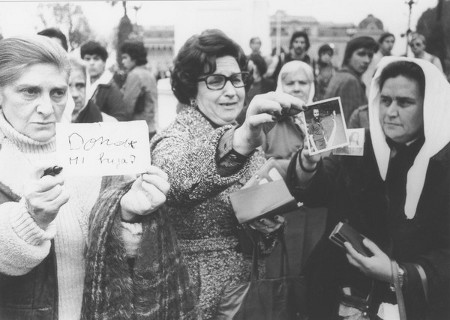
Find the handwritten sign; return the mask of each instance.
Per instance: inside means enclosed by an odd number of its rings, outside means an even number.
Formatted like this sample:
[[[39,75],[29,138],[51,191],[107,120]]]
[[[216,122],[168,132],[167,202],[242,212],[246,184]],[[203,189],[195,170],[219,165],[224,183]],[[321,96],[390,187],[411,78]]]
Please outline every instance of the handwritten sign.
[[[113,175],[136,174],[145,172],[150,164],[150,154],[148,128],[147,123],[141,119],[141,121],[119,122],[85,123],[58,123],[56,127],[56,148],[58,156],[58,163],[63,167],[65,176],[100,176]]]

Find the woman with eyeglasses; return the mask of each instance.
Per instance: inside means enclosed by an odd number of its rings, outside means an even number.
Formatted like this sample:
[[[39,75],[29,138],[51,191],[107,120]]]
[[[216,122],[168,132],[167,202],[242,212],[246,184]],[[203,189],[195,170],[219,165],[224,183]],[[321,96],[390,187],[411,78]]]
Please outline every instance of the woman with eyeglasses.
[[[238,238],[239,227],[229,199],[229,194],[241,188],[265,161],[262,152],[257,150],[263,139],[262,125],[273,125],[277,116],[292,109],[303,110],[303,102],[299,99],[283,93],[270,93],[256,96],[249,104],[244,123],[237,128],[235,120],[243,108],[247,88],[250,84],[247,68],[247,59],[241,47],[219,30],[206,30],[202,34],[191,37],[183,46],[175,59],[172,77],[172,89],[179,102],[185,105],[172,125],[152,139],[151,148],[153,163],[167,172],[171,186],[167,198],[168,212],[173,224],[193,282],[197,292],[204,319],[215,319],[221,292],[226,284],[236,284],[248,281],[251,259],[245,258],[239,247]],[[259,244],[268,252],[275,242],[273,233],[284,223],[282,217],[254,222],[252,226],[267,236]]]
[[[438,57],[431,54],[425,51],[426,47],[426,41],[425,37],[421,34],[417,33],[413,33],[411,36],[411,40],[409,44],[412,52],[413,52],[415,58],[423,59],[428,61],[435,65],[439,70],[443,72],[443,68],[440,60]]]

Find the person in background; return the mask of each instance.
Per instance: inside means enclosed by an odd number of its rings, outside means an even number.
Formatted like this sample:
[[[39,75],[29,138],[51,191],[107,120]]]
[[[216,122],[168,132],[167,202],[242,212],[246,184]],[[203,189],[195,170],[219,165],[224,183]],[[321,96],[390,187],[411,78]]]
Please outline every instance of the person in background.
[[[443,68],[440,60],[438,57],[431,54],[425,51],[426,49],[426,41],[425,37],[421,34],[417,33],[412,33],[411,35],[411,39],[409,43],[411,50],[413,53],[415,58],[424,59],[430,62],[434,65],[442,72],[443,72]]]
[[[49,38],[55,41],[60,45],[61,45],[67,53],[68,50],[68,44],[66,36],[62,32],[61,30],[54,28],[48,28],[36,33],[39,35],[41,35]]]
[[[127,72],[127,77],[122,89],[124,103],[127,116],[130,120],[145,120],[149,128],[149,135],[150,139],[156,134],[156,112],[158,107],[157,94],[157,85],[155,77],[151,73],[145,66],[147,63],[147,51],[144,45],[141,41],[127,41],[120,47],[122,63]]]
[[[125,111],[124,102],[120,90],[113,79],[113,74],[105,68],[108,55],[107,49],[98,42],[92,41],[88,41],[81,46],[80,51],[80,55],[87,65],[87,69],[89,76],[89,87],[86,93],[86,98],[96,104],[100,109],[100,111],[113,117],[120,121],[126,121],[131,120]]]
[[[368,105],[364,105],[355,109],[352,113],[348,122],[347,127],[350,128],[369,128],[369,120]]]
[[[448,165],[450,153],[450,139],[448,103],[450,96],[450,86],[441,72],[426,60],[408,58],[384,57],[380,62],[371,85],[369,108],[370,129],[366,131],[364,155],[360,157],[333,156],[322,158],[317,155],[311,156],[306,149],[300,150],[292,160],[288,172],[288,186],[296,199],[308,205],[327,205],[329,209],[326,237],[322,239],[312,256],[305,275],[308,280],[307,292],[309,319],[399,319],[399,305],[393,286],[397,284],[397,292],[402,292],[406,309],[406,320],[437,320],[450,318],[450,213],[450,204],[447,197],[450,192],[450,171]],[[368,257],[360,253],[347,241],[343,250],[329,240],[328,236],[339,221],[346,222],[365,237],[362,244],[367,251]]]
[[[253,55],[261,55],[261,49],[262,43],[260,38],[258,37],[252,37],[249,42],[249,44],[251,51],[250,56]]]
[[[69,93],[75,104],[72,116],[72,123],[78,123],[109,122],[118,121],[113,117],[100,111],[94,100],[87,97],[87,92],[89,89],[89,77],[84,61],[79,61],[78,59],[72,58],[70,60],[71,70],[69,78]]]
[[[289,50],[288,54],[286,54],[284,63],[286,63],[295,60],[301,61],[311,65],[312,62],[311,59],[307,53],[310,47],[310,43],[309,38],[307,33],[303,31],[297,31],[292,34],[289,45]]]
[[[310,57],[307,53],[310,47],[310,43],[309,38],[307,33],[303,31],[297,31],[292,34],[289,44],[289,51],[286,55],[282,49],[280,55],[275,55],[273,51],[272,61],[269,66],[266,77],[272,77],[276,82],[282,66],[286,63],[295,60],[304,62],[310,65],[312,62]]]
[[[249,105],[244,123],[237,128],[236,118],[242,110],[248,85],[247,59],[241,47],[219,30],[207,30],[198,35],[194,35],[185,42],[175,59],[172,75],[172,90],[179,101],[186,105],[178,114],[173,124],[153,138],[150,146],[153,163],[167,172],[171,186],[167,198],[168,214],[176,231],[181,249],[188,264],[190,276],[194,281],[199,298],[204,320],[216,319],[222,291],[226,286],[243,283],[249,280],[251,259],[243,255],[238,236],[242,228],[238,223],[229,199],[230,193],[239,190],[257,171],[265,161],[264,156],[258,149],[263,139],[263,125],[274,123],[274,115],[281,115],[282,110],[293,108],[303,111],[303,102],[299,99],[283,93],[269,93],[255,96]],[[265,254],[269,253],[276,244],[277,233],[284,221],[281,216],[273,219],[261,219],[252,223],[257,235],[267,235],[256,240]]]
[[[390,56],[395,43],[395,37],[392,33],[386,32],[381,34],[378,40],[378,45],[379,45],[378,49],[374,55],[370,64],[369,65],[368,69],[364,72],[362,76],[362,80],[366,87],[366,94],[368,97],[370,88],[370,83],[372,79],[379,61],[380,61],[382,57],[386,56]]]
[[[77,177],[65,177],[64,168],[58,167],[55,137],[55,126],[60,120],[67,101],[70,66],[66,52],[59,45],[45,37],[36,35],[3,39],[0,43],[0,272],[0,318],[28,320],[41,319],[134,319],[147,316],[157,319],[182,319],[196,311],[187,274],[170,228],[164,221],[165,214],[159,209],[165,201],[169,186],[166,173],[151,165],[138,179],[129,181],[120,178],[91,176]]]
[[[314,62],[315,84],[315,95],[314,100],[316,101],[323,100],[327,88],[330,81],[336,70],[332,63],[332,59],[334,54],[334,50],[329,44],[325,44],[319,47],[318,54],[318,58],[317,62]]]
[[[66,36],[61,31],[61,30],[54,28],[48,28],[36,33],[40,35],[50,38],[53,42],[54,41],[61,46],[67,53],[68,49],[68,45]],[[62,116],[61,122],[71,122],[74,108],[74,102],[71,96],[69,95],[65,110]]]
[[[367,99],[365,86],[361,79],[362,74],[366,71],[378,46],[376,42],[370,37],[363,36],[352,39],[348,42],[345,50],[343,63],[341,69],[337,71],[331,79],[323,99],[336,97],[340,97],[345,120],[347,124],[353,111],[358,107],[367,104]]]
[[[249,104],[253,98],[257,95],[269,92],[275,90],[275,84],[271,78],[265,78],[264,76],[267,70],[267,65],[264,59],[261,55],[254,54],[249,56],[248,68],[252,75],[253,80],[247,93],[245,101],[245,105],[242,111],[236,120],[240,123],[244,122],[247,109]]]
[[[306,263],[310,253],[321,237],[324,230],[327,212],[325,208],[310,208],[304,206],[282,215],[286,220],[285,234],[286,246],[288,251],[290,275],[297,276]],[[305,135],[302,128],[303,124],[298,116],[287,116],[278,121],[274,127],[265,134],[262,146],[266,158],[275,158],[282,169],[286,168],[290,159],[303,145]],[[281,68],[278,80],[277,92],[282,92],[298,98],[306,104],[312,103],[315,91],[313,69],[307,64],[300,61],[292,61],[287,63]],[[279,245],[266,259],[266,277],[279,277],[281,249]],[[280,172],[283,176],[286,172]]]
[[[270,131],[265,134],[262,148],[264,151],[266,158],[289,159],[303,144],[304,135],[301,129],[301,120],[296,116],[287,116],[278,121],[274,127]],[[277,87],[276,91],[285,93],[300,99],[306,104],[311,104],[314,96],[314,78],[312,68],[306,63],[299,61],[292,61],[285,64],[280,71]]]

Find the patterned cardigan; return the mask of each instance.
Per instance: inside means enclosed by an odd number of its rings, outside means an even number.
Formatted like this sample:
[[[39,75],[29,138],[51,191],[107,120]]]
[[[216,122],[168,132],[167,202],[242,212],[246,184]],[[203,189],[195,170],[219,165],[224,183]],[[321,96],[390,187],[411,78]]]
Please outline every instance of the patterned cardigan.
[[[178,115],[175,121],[169,128],[155,136],[151,142],[152,163],[167,172],[171,186],[167,201],[169,217],[176,231],[181,249],[187,262],[191,279],[196,285],[200,299],[200,305],[205,319],[214,318],[222,289],[227,281],[238,283],[247,281],[250,269],[249,263],[238,250],[239,225],[233,211],[229,198],[229,194],[241,188],[265,161],[263,153],[258,151],[252,155],[236,173],[225,177],[219,175],[217,171],[216,156],[218,144],[222,135],[234,126],[228,125],[216,128],[194,107],[186,106]]]

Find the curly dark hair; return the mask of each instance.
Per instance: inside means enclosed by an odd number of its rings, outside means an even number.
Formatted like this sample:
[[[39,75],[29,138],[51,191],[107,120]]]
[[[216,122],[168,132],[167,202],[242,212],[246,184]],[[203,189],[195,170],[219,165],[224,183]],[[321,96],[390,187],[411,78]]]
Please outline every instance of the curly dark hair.
[[[247,59],[241,47],[220,30],[216,29],[204,30],[200,35],[195,35],[189,38],[179,51],[174,60],[174,66],[171,78],[172,91],[180,103],[189,104],[191,99],[197,97],[198,87],[198,78],[202,75],[215,73],[216,67],[216,59],[225,56],[231,56],[235,58],[242,72],[247,70]]]
[[[147,50],[144,45],[143,42],[139,41],[131,40],[127,40],[129,41],[124,42],[120,48],[121,55],[122,54],[128,54],[132,60],[134,60],[137,66],[146,65],[147,63]]]
[[[88,41],[81,46],[80,51],[80,55],[83,60],[86,54],[91,55],[98,55],[104,62],[106,61],[108,57],[108,53],[105,47],[100,44],[99,42],[93,41]]]

